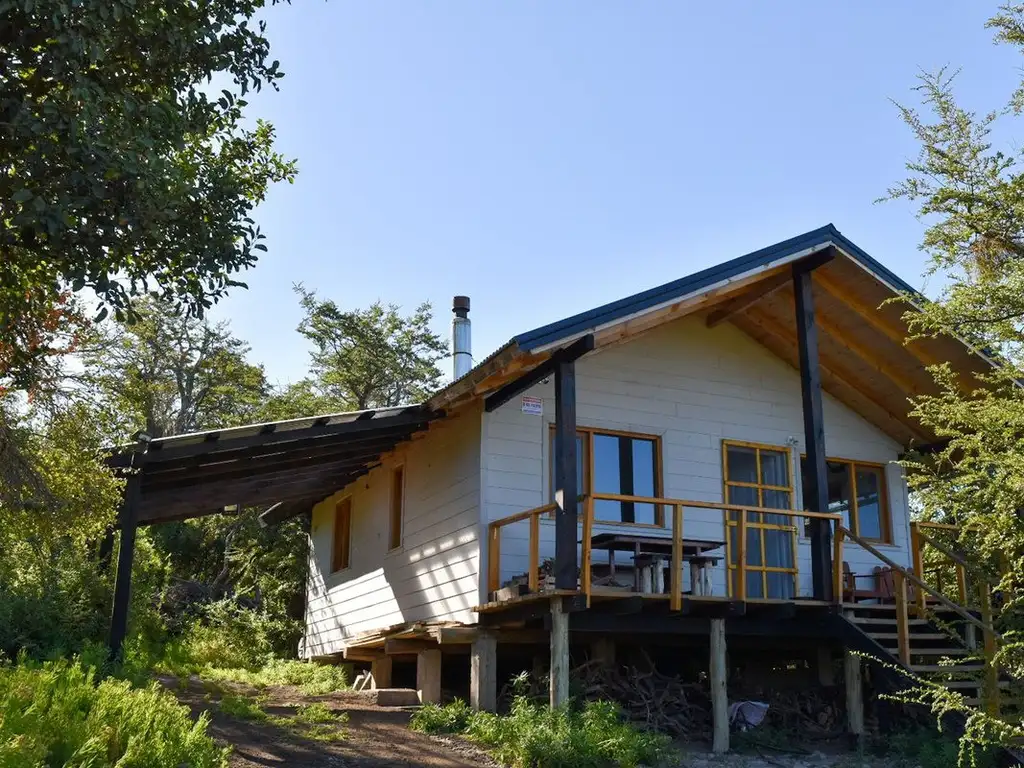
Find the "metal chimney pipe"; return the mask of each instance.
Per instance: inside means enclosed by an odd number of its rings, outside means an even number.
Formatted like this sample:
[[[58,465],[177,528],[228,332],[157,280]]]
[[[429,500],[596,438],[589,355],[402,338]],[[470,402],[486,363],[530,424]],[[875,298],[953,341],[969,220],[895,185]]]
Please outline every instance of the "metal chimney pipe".
[[[468,317],[470,306],[470,299],[466,296],[454,296],[453,301],[452,341],[453,357],[453,370],[454,380],[461,378],[472,369],[471,339],[471,322]]]

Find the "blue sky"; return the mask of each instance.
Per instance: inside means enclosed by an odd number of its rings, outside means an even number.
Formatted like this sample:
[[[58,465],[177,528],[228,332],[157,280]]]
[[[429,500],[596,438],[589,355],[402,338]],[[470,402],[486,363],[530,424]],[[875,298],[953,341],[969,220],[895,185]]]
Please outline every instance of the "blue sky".
[[[296,184],[276,186],[257,214],[271,251],[244,278],[251,288],[231,295],[218,309],[278,383],[298,379],[306,370],[307,350],[294,329],[301,316],[290,285],[299,281],[347,307],[366,306],[378,298],[410,309],[424,299],[434,303],[436,331],[447,334],[452,294],[471,295],[475,358],[480,359],[513,335],[831,222],[862,247],[914,285],[923,285],[924,256],[917,249],[923,227],[906,203],[874,204],[917,150],[889,99],[910,100],[917,72],[946,64],[962,68],[958,88],[966,104],[983,110],[1002,104],[1019,79],[1020,55],[995,45],[984,25],[995,4],[939,2],[600,2],[359,2],[298,0],[267,11],[272,51],[287,73],[280,91],[251,98],[251,112],[274,123],[282,152],[299,160]]]

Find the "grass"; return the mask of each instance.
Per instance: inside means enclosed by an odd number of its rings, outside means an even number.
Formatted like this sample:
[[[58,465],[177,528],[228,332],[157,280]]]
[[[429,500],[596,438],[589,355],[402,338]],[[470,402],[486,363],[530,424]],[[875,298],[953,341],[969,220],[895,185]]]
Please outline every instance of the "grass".
[[[227,750],[219,748],[207,734],[208,716],[192,722],[188,709],[154,682],[143,688],[134,688],[128,680],[97,679],[95,671],[74,661],[63,660],[34,665],[21,659],[17,665],[0,665],[0,766],[7,768],[35,768],[39,766],[88,766],[92,768],[160,768],[164,766],[188,766],[192,768],[219,768],[226,765]]]
[[[495,759],[514,768],[601,768],[613,766],[632,768],[642,765],[654,766],[675,756],[667,736],[639,729],[624,721],[616,705],[608,701],[588,702],[582,708],[566,707],[555,710],[517,696],[508,715],[474,712],[461,699],[446,706],[426,705],[414,714],[410,724],[413,729],[429,733],[461,734],[487,748]]]

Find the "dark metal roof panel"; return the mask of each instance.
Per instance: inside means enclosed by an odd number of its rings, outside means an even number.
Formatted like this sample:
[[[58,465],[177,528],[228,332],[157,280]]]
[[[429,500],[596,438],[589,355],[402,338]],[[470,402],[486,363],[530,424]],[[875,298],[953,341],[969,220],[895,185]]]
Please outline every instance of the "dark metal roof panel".
[[[840,233],[831,223],[822,227],[700,271],[679,279],[518,335],[511,340],[524,350],[529,351],[581,333],[700,290],[788,256],[831,243],[837,246],[872,272],[899,290],[917,293],[911,286],[878,262]]]

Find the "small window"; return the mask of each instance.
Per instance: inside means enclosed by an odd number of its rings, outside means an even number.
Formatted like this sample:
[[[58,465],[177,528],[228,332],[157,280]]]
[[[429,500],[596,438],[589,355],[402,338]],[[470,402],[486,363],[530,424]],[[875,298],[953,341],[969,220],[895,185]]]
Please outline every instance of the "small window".
[[[602,494],[626,496],[661,497],[660,461],[660,448],[658,438],[653,436],[579,428],[577,432],[577,487],[580,494]],[[599,499],[595,501],[594,516],[597,521],[630,524],[664,525],[664,512],[661,505],[642,502]],[[554,431],[552,428],[550,478],[551,498],[554,499]]]
[[[854,534],[870,540],[886,543],[892,541],[883,466],[837,459],[827,459],[828,512],[842,514],[844,523]],[[805,508],[810,497],[809,482],[809,469],[805,455],[801,459],[801,473]]]
[[[392,472],[390,503],[389,550],[398,549],[402,544],[402,531],[404,504],[404,466],[400,465],[394,468]]]
[[[346,497],[336,504],[333,534],[332,559],[332,572],[342,571],[350,566],[351,531],[351,497]]]

